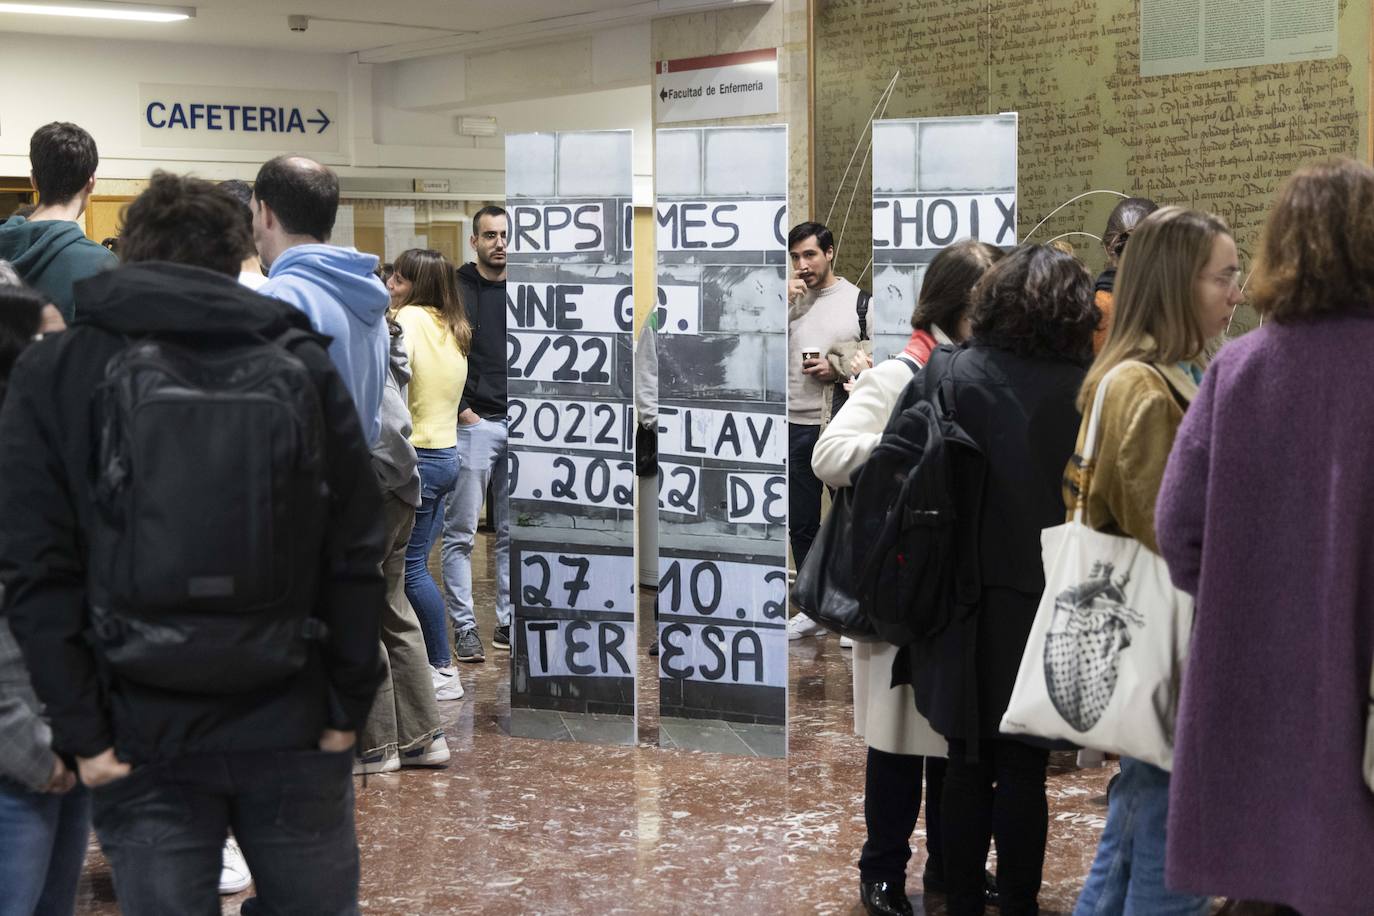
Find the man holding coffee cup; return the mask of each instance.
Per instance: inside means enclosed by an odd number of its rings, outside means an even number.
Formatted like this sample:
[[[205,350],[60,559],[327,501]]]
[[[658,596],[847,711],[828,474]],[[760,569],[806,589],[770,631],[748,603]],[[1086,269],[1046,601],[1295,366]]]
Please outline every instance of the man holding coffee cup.
[[[789,536],[796,567],[800,568],[820,527],[822,484],[811,470],[811,455],[819,435],[825,389],[839,380],[826,356],[836,345],[860,339],[858,312],[860,289],[833,272],[834,242],[831,230],[816,222],[803,222],[792,229],[787,242],[794,275],[788,282],[789,322],[788,422],[789,432]],[[788,623],[789,640],[817,634],[823,631],[802,614]]]

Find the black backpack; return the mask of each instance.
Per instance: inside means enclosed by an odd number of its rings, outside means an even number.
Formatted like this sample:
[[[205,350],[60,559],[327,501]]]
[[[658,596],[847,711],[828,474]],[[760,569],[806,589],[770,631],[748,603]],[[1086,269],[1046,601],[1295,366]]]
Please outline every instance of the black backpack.
[[[324,637],[324,625],[313,615],[328,508],[323,415],[314,379],[291,347],[318,336],[294,329],[272,342],[257,336],[137,339],[110,360],[94,401],[98,449],[93,474],[96,511],[91,533],[88,577],[94,646],[117,678],[164,690],[204,694],[228,694],[260,689],[292,676],[306,665],[312,640]]]
[[[860,333],[859,341],[866,341],[870,339],[867,329],[867,319],[872,297],[870,293],[860,289],[856,300],[856,315]],[[842,377],[834,383],[833,388],[830,416],[834,417],[848,400],[849,394],[844,387],[847,378]]]
[[[971,610],[978,601],[977,522],[987,465],[981,449],[957,423],[952,367],[963,351],[937,347],[923,371],[907,386],[878,444],[863,465],[853,487],[854,562],[862,611],[882,639],[899,647],[932,638]]]

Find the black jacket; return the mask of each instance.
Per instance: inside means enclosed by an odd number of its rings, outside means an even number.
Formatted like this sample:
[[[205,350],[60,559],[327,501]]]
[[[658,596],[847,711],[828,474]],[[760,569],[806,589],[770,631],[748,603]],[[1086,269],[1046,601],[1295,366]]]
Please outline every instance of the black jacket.
[[[293,350],[313,373],[326,419],[327,484],[335,496],[327,526],[325,569],[315,611],[329,631],[305,669],[289,681],[253,695],[203,696],[170,693],[103,676],[98,658],[84,638],[89,626],[86,537],[94,511],[91,487],[94,448],[92,397],[109,359],[126,347],[125,339],[151,335],[277,335],[293,326],[309,331],[308,319],[289,305],[251,292],[230,277],[184,265],[150,263],[122,267],[80,282],[76,288],[77,320],[70,330],[29,347],[16,366],[0,418],[0,571],[7,585],[5,609],[29,667],[35,689],[51,717],[55,750],[88,757],[113,745],[119,757],[134,764],[199,752],[273,750],[313,747],[324,727],[357,728],[364,722],[381,676],[378,635],[386,588],[378,567],[382,557],[381,498],[352,399],[321,345],[302,344]]]
[[[1106,268],[1098,277],[1095,282],[1094,288],[1094,292],[1103,292],[1112,293],[1114,289],[1114,284],[1117,268]]]
[[[468,372],[459,410],[470,408],[483,418],[505,418],[507,407],[506,281],[493,282],[482,277],[475,264],[470,261],[457,270],[458,284],[464,306],[473,330],[472,346],[468,358]]]
[[[987,460],[987,480],[982,493],[978,535],[978,559],[982,593],[976,612],[930,641],[911,646],[911,679],[918,707],[939,733],[951,738],[997,737],[1000,720],[1007,706],[1044,585],[1040,540],[1041,529],[1064,523],[1061,478],[1074,448],[1081,418],[1074,403],[1086,370],[1076,363],[1048,358],[1031,358],[975,342],[953,363],[956,419],[981,448]]]

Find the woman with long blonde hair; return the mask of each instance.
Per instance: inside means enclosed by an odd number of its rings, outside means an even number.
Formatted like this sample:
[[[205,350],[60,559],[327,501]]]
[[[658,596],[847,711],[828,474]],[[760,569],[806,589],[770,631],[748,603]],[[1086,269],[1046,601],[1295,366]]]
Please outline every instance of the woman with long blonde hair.
[[[417,452],[421,482],[421,499],[406,555],[406,595],[416,611],[425,639],[437,700],[461,699],[464,691],[452,662],[443,598],[427,567],[428,556],[442,525],[444,499],[455,487],[459,469],[456,418],[467,375],[467,355],[471,348],[472,330],[455,282],[452,264],[437,250],[409,249],[397,256],[388,284],[396,322],[402,327],[412,374],[406,397],[412,418],[411,441]]]
[[[1077,499],[1084,499],[1086,522],[1095,529],[1133,538],[1152,551],[1158,551],[1154,523],[1155,505],[1171,446],[1201,380],[1209,341],[1222,335],[1241,296],[1237,250],[1226,224],[1214,215],[1167,206],[1139,222],[1124,253],[1115,284],[1114,313],[1106,341],[1087,374],[1078,399],[1084,417],[1076,453],[1067,470],[1065,501],[1071,514]],[[1164,884],[1164,856],[1170,773],[1141,761],[1123,757],[1120,778],[1110,794],[1108,821],[1074,916],[1139,912],[1164,916],[1208,913],[1209,899],[1170,892]],[[1087,469],[1081,457],[1093,400],[1106,380],[1095,453]]]

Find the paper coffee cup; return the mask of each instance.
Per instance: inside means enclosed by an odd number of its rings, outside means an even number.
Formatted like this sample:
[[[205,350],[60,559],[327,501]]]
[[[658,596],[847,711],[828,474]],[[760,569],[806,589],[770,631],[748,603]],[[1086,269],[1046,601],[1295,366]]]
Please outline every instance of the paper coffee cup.
[[[822,351],[819,347],[802,346],[801,353],[803,361],[813,359],[820,359]]]

